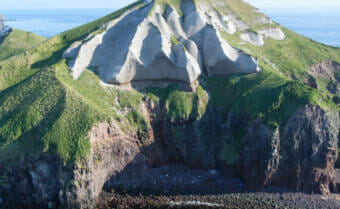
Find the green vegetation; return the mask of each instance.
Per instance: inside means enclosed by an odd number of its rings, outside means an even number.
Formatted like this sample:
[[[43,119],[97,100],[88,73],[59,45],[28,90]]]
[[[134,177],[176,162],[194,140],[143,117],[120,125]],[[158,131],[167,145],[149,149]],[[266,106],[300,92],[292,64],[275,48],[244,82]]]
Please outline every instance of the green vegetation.
[[[42,37],[29,32],[14,29],[1,41],[0,42],[0,61],[4,60],[12,56],[22,53],[27,50],[37,45],[46,39]]]
[[[307,86],[300,82],[296,81],[292,81],[278,75],[278,73],[266,69],[263,73],[247,75],[237,75],[226,78],[222,77],[203,77],[202,82],[204,87],[209,93],[210,97],[210,101],[221,116],[228,112],[232,111],[240,117],[246,116],[241,126],[232,127],[232,133],[233,138],[228,138],[222,142],[219,158],[230,164],[237,162],[243,147],[244,139],[247,130],[250,123],[256,119],[262,119],[263,123],[275,130],[284,128],[288,119],[300,108],[308,104],[315,105],[319,105],[325,109],[339,109],[332,101],[332,96],[325,93],[321,93],[317,90]]]
[[[23,53],[0,62],[0,162],[15,162],[29,155],[39,155],[43,152],[58,154],[66,163],[82,159],[88,155],[90,150],[90,143],[88,139],[88,133],[96,122],[114,119],[126,125],[125,129],[136,128],[141,137],[148,126],[141,121],[145,120],[136,112],[125,117],[123,113],[117,114],[117,109],[128,108],[137,110],[143,96],[136,92],[125,91],[114,88],[104,88],[99,82],[98,77],[88,70],[77,81],[73,80],[62,57],[64,50],[76,40],[80,39],[95,31],[100,30],[101,24],[118,17],[129,8],[142,5],[142,0],[122,10],[116,12],[101,19],[69,31],[50,39],[35,47]],[[119,100],[118,105],[113,101]]]
[[[200,86],[197,88],[196,92],[185,92],[181,91],[177,85],[172,85],[166,88],[158,88],[150,87],[145,89],[145,92],[147,92],[149,98],[151,98],[154,102],[158,102],[161,106],[165,105],[169,119],[172,121],[186,121],[190,119],[200,119],[204,114],[206,110],[209,101],[208,96],[205,90]]]
[[[223,112],[229,110],[250,114],[254,119],[258,118],[262,118],[268,125],[273,124],[284,125],[288,118],[300,107],[310,104],[319,105],[326,109],[329,108],[337,108],[335,104],[331,101],[331,97],[326,94],[322,94],[318,91],[299,82],[295,81],[291,81],[277,75],[277,73],[268,71],[264,71],[263,73],[257,74],[245,75],[243,76],[237,75],[226,78],[221,77],[215,78],[206,77],[202,78],[209,93],[211,97],[211,102],[216,105],[219,111]]]
[[[234,142],[229,144],[227,143],[223,143],[218,157],[221,161],[222,160],[228,164],[226,165],[234,165],[240,159],[240,155],[243,146],[242,143],[236,143]]]
[[[117,11],[97,20],[87,24],[78,27],[63,33],[60,36],[64,42],[70,43],[76,40],[80,40],[86,38],[87,35],[97,30],[100,30],[101,26],[110,21],[119,17],[123,14],[130,9],[135,8],[141,7],[144,5],[143,0],[140,0],[124,8]]]
[[[265,45],[261,47],[242,43],[243,42],[239,37],[239,35],[230,35],[224,32],[224,37],[234,46],[241,49],[247,53],[259,58],[261,66],[267,66],[282,73],[288,78],[294,78],[302,81],[309,78],[310,76],[307,71],[311,66],[321,62],[326,59],[329,59],[340,62],[340,49],[326,46],[303,37],[289,30],[282,28],[287,37],[282,41],[278,41],[268,38],[265,41]]]
[[[180,16],[184,15],[183,14],[183,12],[181,10],[181,6],[182,0],[155,0],[155,5],[157,5],[161,6],[161,7],[164,12],[166,5],[168,5],[172,7],[177,11]],[[152,10],[156,8],[154,8],[150,11],[154,11]]]
[[[193,101],[193,94],[191,93],[187,93],[179,90],[175,90],[170,93],[168,99],[166,106],[167,107],[167,111],[171,120],[179,120],[181,119],[188,120],[192,111]]]
[[[147,133],[147,129],[150,128],[151,128],[147,121],[146,120],[143,115],[136,110],[133,110],[128,113],[127,114],[126,116],[132,128],[132,130],[136,131],[137,134],[140,140],[141,145],[145,144],[145,143],[148,138]]]
[[[178,45],[180,42],[179,43],[178,39],[176,35],[172,35],[171,37],[171,41],[172,45]]]
[[[222,7],[220,7],[220,11],[227,10],[225,11],[230,12],[236,14],[240,19],[246,23],[251,26],[254,26],[258,24],[256,21],[257,20],[262,17],[266,17],[265,16],[263,13],[256,11],[254,7],[247,3],[242,0],[224,0],[224,1],[226,4],[226,6]]]
[[[299,108],[308,104],[319,105],[325,109],[329,108],[338,109],[334,101],[338,103],[339,99],[325,90],[321,91],[308,87],[300,81],[310,77],[307,72],[308,67],[325,59],[331,59],[340,62],[340,50],[314,42],[288,30],[284,30],[287,36],[286,40],[278,42],[267,38],[265,47],[258,47],[248,44],[241,44],[238,33],[233,35],[223,34],[224,38],[234,46],[241,49],[247,53],[259,58],[263,73],[248,75],[237,75],[226,77],[200,77],[200,85],[196,92],[182,92],[176,84],[165,88],[148,87],[141,92],[133,91],[126,91],[113,87],[103,87],[100,83],[99,79],[92,71],[86,71],[75,81],[69,73],[66,63],[62,58],[63,52],[76,41],[80,41],[90,34],[96,34],[102,32],[101,26],[108,21],[120,17],[127,9],[144,6],[143,0],[96,21],[63,33],[38,45],[22,53],[23,49],[5,52],[0,50],[0,162],[15,162],[29,155],[39,155],[44,152],[58,154],[67,164],[87,157],[90,150],[90,142],[87,134],[96,123],[114,120],[125,131],[135,131],[143,144],[146,137],[146,131],[151,127],[140,111],[141,102],[147,98],[164,107],[168,118],[171,122],[201,120],[206,113],[208,105],[223,119],[226,113],[232,111],[248,115],[253,119],[261,118],[266,124],[274,128],[282,128],[289,117]],[[234,129],[233,134],[235,141],[231,142],[226,141],[222,142],[220,158],[230,163],[237,161],[242,145],[244,130]],[[262,13],[249,12],[252,8],[241,1],[224,0],[229,4],[229,10],[239,15],[242,20],[249,22]],[[155,0],[162,5],[169,4],[180,11],[180,0]],[[14,31],[11,38],[25,36],[21,31]],[[183,138],[183,128],[177,128],[176,134],[179,138]],[[170,39],[174,45],[178,43],[177,36]],[[42,41],[34,38],[26,43],[35,44],[33,40]],[[255,30],[259,27],[254,23],[251,29]],[[2,44],[11,43],[9,37]],[[209,145],[209,140],[201,142]],[[324,82],[326,87],[327,81],[317,81]],[[293,76],[297,81],[292,81]]]

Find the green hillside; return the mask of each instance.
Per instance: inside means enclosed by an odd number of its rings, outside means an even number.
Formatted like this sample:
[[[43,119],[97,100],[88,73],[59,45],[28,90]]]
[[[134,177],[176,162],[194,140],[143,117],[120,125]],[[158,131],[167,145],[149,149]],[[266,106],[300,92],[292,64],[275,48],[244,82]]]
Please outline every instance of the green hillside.
[[[23,31],[15,29],[11,29],[13,30],[4,38],[0,42],[0,61],[2,61],[12,56],[17,55],[24,52],[31,48],[36,46],[46,39],[46,38],[37,35],[33,33]]]
[[[249,114],[254,118],[263,118],[266,123],[274,127],[281,127],[292,113],[306,104],[317,104],[326,109],[330,108],[339,109],[333,100],[336,96],[331,94],[324,89],[320,91],[307,86],[302,82],[304,78],[309,76],[306,72],[309,67],[327,58],[336,61],[340,61],[340,49],[326,46],[312,41],[284,28],[287,38],[283,42],[268,40],[263,48],[239,43],[238,34],[224,36],[232,45],[241,49],[245,52],[259,58],[263,73],[248,75],[236,75],[229,77],[201,77],[199,91],[192,93],[180,91],[175,85],[165,89],[155,88],[148,88],[141,92],[122,90],[115,88],[103,87],[98,78],[93,72],[87,71],[77,80],[73,80],[62,54],[71,44],[82,39],[92,33],[96,33],[104,23],[119,17],[129,8],[144,6],[142,0],[96,21],[63,33],[44,42],[20,54],[24,50],[24,46],[11,44],[15,37],[25,36],[24,32],[14,30],[12,35],[7,38],[0,47],[0,78],[0,162],[7,162],[20,159],[28,155],[38,155],[44,152],[57,154],[66,162],[72,162],[84,158],[88,155],[90,146],[87,135],[92,126],[101,121],[107,121],[113,118],[120,123],[123,130],[136,130],[143,133],[149,125],[139,111],[139,104],[145,100],[150,99],[166,107],[170,120],[198,120],[205,112],[208,104],[223,114],[229,110],[233,110]],[[253,16],[264,15],[253,11],[249,11],[252,7],[240,0],[235,1],[225,0],[231,7],[222,9],[228,12],[232,11],[254,28],[261,27],[251,23]],[[29,39],[30,35],[26,34],[29,44],[40,42],[43,38]],[[168,1],[177,6],[180,1]],[[1,47],[9,46],[13,47],[3,51]],[[128,113],[122,113],[121,109],[129,109]],[[8,59],[12,54],[19,54]],[[225,156],[229,159],[234,156]],[[207,91],[209,98],[205,96]]]

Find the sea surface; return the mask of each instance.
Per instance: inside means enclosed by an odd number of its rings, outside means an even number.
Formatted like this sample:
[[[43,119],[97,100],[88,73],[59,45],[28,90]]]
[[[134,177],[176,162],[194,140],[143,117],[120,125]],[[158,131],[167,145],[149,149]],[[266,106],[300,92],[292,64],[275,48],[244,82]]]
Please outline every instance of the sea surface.
[[[9,20],[6,24],[15,28],[33,32],[46,37],[51,37],[62,32],[89,22],[99,18],[114,11],[114,9],[84,9],[34,10],[0,10],[0,12]],[[340,47],[340,8],[329,8],[307,9],[273,9],[267,8],[262,10],[267,15],[273,19],[273,20],[290,29],[314,40],[328,45]]]
[[[5,24],[15,28],[27,31],[33,32],[42,36],[50,38],[60,33],[73,28],[79,26],[97,19],[113,12],[114,12],[114,9],[68,9],[46,10],[0,10],[0,14],[4,15],[8,21]]]
[[[340,47],[340,8],[330,8],[296,9],[289,8],[285,9],[263,9],[262,11],[273,20],[278,23],[300,34],[322,43],[333,46]]]

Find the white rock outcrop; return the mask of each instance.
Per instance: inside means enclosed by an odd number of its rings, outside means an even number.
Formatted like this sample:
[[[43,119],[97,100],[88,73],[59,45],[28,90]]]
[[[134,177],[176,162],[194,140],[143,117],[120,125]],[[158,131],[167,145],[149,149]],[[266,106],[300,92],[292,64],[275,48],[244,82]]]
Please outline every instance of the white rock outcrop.
[[[8,34],[11,30],[11,28],[7,26],[5,26],[4,21],[5,23],[6,19],[1,13],[0,15],[0,38],[8,35]]]
[[[254,32],[249,32],[241,34],[241,39],[254,45],[259,46],[263,46],[264,44],[264,37],[261,35]]]
[[[277,40],[284,40],[286,37],[282,30],[279,28],[274,28],[270,27],[270,28],[263,29],[258,31],[259,34],[265,37],[271,38]]]
[[[275,28],[269,27],[271,28],[267,28],[259,30],[255,33],[256,32],[252,32],[242,33],[241,35],[241,39],[252,44],[256,46],[263,46],[265,43],[265,38],[272,38],[272,39],[281,41],[285,39],[286,37],[282,30],[279,28]]]
[[[4,16],[0,14],[0,30],[1,32],[4,26],[4,23],[3,23],[5,20]]]
[[[136,8],[127,12],[119,18],[106,24],[104,32],[90,37],[83,41],[74,44],[64,53],[64,57],[68,59],[68,64],[74,79],[78,78],[85,69],[90,69],[96,72],[103,82],[111,84],[123,84],[140,81],[177,81],[191,84],[196,81],[201,73],[206,71],[208,75],[217,75],[237,73],[253,73],[261,70],[256,59],[229,45],[221,36],[220,31],[224,31],[232,34],[241,29],[249,27],[232,15],[225,16],[218,12],[206,7],[198,7],[191,1],[183,1],[181,8],[183,16],[179,15],[177,10],[168,5],[163,9],[159,6],[152,3],[140,8]]]

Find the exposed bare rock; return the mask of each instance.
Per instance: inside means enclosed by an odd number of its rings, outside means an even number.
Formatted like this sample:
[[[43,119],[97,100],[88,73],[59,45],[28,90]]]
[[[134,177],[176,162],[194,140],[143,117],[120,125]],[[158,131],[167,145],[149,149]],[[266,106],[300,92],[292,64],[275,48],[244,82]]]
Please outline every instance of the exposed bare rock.
[[[34,205],[47,208],[48,204],[53,209],[57,207],[59,203],[59,196],[62,189],[62,184],[58,178],[59,177],[70,175],[62,172],[68,169],[62,170],[63,164],[57,157],[49,155],[45,155],[38,158],[31,158],[25,159],[25,163],[23,163],[19,166],[3,167],[0,164],[0,176],[4,179],[2,179],[5,184],[0,184],[0,198],[2,198],[2,203],[0,203],[0,208],[24,208],[30,205]],[[68,179],[66,178],[62,180],[68,181]]]
[[[202,6],[198,8],[192,1],[183,1],[181,7],[183,14],[183,19],[172,6],[167,5],[164,11],[157,5],[150,4],[127,12],[119,18],[108,23],[105,27],[105,31],[88,39],[79,45],[73,45],[64,53],[64,57],[69,59],[69,66],[74,79],[77,79],[86,68],[96,71],[104,82],[112,84],[123,84],[141,81],[177,81],[186,83],[190,85],[196,81],[203,71],[207,71],[209,75],[215,75],[237,73],[253,73],[261,71],[256,59],[230,46],[221,36],[219,31],[226,31],[230,33],[234,33],[241,28],[247,27],[233,15],[225,16],[218,12]]]
[[[256,20],[256,23],[261,24],[272,24],[273,22],[271,19],[265,16],[262,16]],[[259,10],[258,12],[260,12]]]
[[[282,157],[280,164],[280,174],[277,181],[281,183],[297,190],[313,191],[327,194],[335,190],[335,180],[334,167],[337,155],[336,152],[338,141],[339,128],[340,124],[339,119],[339,113],[331,111],[327,112],[317,106],[308,106],[299,110],[291,117],[283,131],[281,138],[281,149],[280,154]]]
[[[141,112],[152,127],[147,132],[147,140],[142,143],[138,134],[134,132],[123,132],[120,127],[114,121],[101,123],[92,128],[89,134],[91,145],[91,151],[88,159],[76,163],[72,165],[65,165],[56,157],[48,157],[44,156],[34,159],[28,159],[19,167],[5,169],[0,166],[0,174],[1,178],[7,177],[8,186],[0,185],[0,196],[7,206],[19,206],[30,205],[54,208],[58,207],[67,208],[93,208],[100,193],[104,188],[108,191],[113,188],[120,187],[131,189],[137,188],[158,189],[166,189],[181,188],[200,189],[195,184],[202,185],[209,190],[222,191],[229,186],[233,186],[243,184],[238,180],[229,178],[239,172],[249,188],[258,189],[273,185],[288,186],[293,189],[301,191],[312,191],[326,194],[335,189],[335,179],[334,168],[340,123],[339,114],[331,111],[325,111],[319,107],[309,106],[300,109],[290,118],[280,134],[278,129],[269,128],[260,120],[253,121],[248,129],[243,150],[239,159],[231,164],[219,157],[222,142],[232,142],[233,138],[232,130],[245,124],[250,118],[231,113],[223,126],[212,109],[208,109],[204,117],[199,120],[171,121],[162,108],[150,100],[141,106]],[[188,182],[193,175],[196,179],[192,179],[193,183]],[[230,174],[232,169],[236,169],[234,174]],[[167,174],[172,178],[167,178]]]
[[[241,39],[254,45],[259,46],[263,46],[265,43],[265,38],[270,38],[272,39],[281,41],[285,39],[286,38],[284,33],[283,32],[280,28],[267,28],[259,30],[255,33],[256,32],[252,32],[242,33],[241,35]]]
[[[330,92],[335,94],[340,95],[340,84],[339,86],[340,78],[340,64],[334,61],[328,60],[324,60],[324,61],[311,67],[309,70],[309,74],[314,78],[314,81],[318,77],[329,81],[327,88]],[[311,87],[318,88],[317,84]],[[309,82],[304,82],[307,84],[311,86]]]
[[[11,28],[7,26],[5,26],[4,21],[5,23],[6,19],[1,13],[0,16],[0,42],[1,40],[1,36],[6,36],[8,33],[9,32],[11,31]]]
[[[336,151],[337,147],[340,122],[338,113],[331,111],[327,112],[317,106],[305,106],[307,107],[299,109],[288,121],[280,136],[278,131],[265,126],[259,121],[253,122],[249,129],[246,138],[246,145],[242,155],[242,162],[241,173],[247,184],[250,188],[259,189],[265,186],[274,185],[286,186],[297,191],[306,191],[327,194],[336,189],[334,167],[337,156]]]
[[[255,189],[263,188],[263,187],[271,185],[273,176],[275,175],[278,169],[280,160],[280,138],[278,129],[274,130],[262,124],[261,120],[257,120],[252,123],[248,130],[248,133],[245,138],[246,140],[246,145],[243,151],[242,156],[242,175],[246,182],[249,187]]]
[[[259,67],[256,59],[245,54],[239,50],[232,48],[228,43],[224,41],[216,31],[209,27],[207,27],[204,32],[205,32],[203,42],[203,59],[206,71],[208,72],[208,75],[218,75],[238,73],[252,73],[262,71]]]
[[[0,14],[0,31],[2,31],[4,27],[4,23],[3,23],[5,19],[4,20],[4,16]]]
[[[286,37],[282,30],[280,29],[282,28],[274,28],[270,27],[268,28],[262,29],[258,31],[258,35],[259,34],[265,37],[274,39],[275,40],[284,40]]]
[[[254,45],[258,46],[262,46],[264,45],[264,41],[263,36],[254,32],[249,32],[241,34],[241,39]]]
[[[145,167],[152,167],[152,164],[161,162],[162,157],[159,152],[157,146],[152,145],[153,140],[152,133],[150,129],[148,139],[145,143],[149,143],[148,148],[142,148],[140,140],[136,133],[124,133],[114,121],[107,123],[101,123],[92,128],[89,134],[91,145],[91,149],[90,154],[87,159],[71,164],[65,165],[62,160],[57,157],[45,155],[38,158],[30,158],[16,166],[7,169],[0,167],[0,177],[5,178],[6,185],[0,185],[0,197],[4,199],[6,208],[25,208],[28,204],[34,208],[63,208],[82,209],[93,208],[99,195],[103,190],[104,184],[112,177],[123,171],[128,166],[132,166],[136,165],[135,169],[142,169]]]
[[[141,152],[137,137],[127,135],[120,130],[114,122],[102,123],[95,126],[89,134],[91,142],[91,153],[88,161],[84,162],[84,165],[77,166],[74,172],[74,181],[77,182],[72,190],[66,201],[70,208],[80,206],[83,208],[93,205],[102,190],[104,185],[110,178],[123,170],[129,163],[140,163],[141,165],[146,164],[145,160],[140,154]]]

